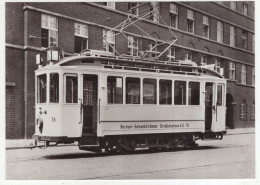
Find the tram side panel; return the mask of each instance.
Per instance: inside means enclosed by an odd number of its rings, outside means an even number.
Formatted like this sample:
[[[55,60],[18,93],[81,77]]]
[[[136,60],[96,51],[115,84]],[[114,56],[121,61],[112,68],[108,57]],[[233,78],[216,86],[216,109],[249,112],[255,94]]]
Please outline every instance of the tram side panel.
[[[123,106],[118,105],[114,106],[105,106],[101,107],[101,126],[102,132],[100,132],[101,136],[110,135],[138,134],[165,133],[172,133],[195,132],[204,132],[205,128],[204,115],[204,111],[202,106],[187,106],[177,107],[171,106],[167,107],[159,106],[133,105],[121,105]]]
[[[61,131],[62,126],[61,113],[61,109],[60,105],[38,105],[40,104],[36,105],[36,120],[35,135],[44,136],[53,136],[57,137],[60,136],[64,136],[62,132]]]

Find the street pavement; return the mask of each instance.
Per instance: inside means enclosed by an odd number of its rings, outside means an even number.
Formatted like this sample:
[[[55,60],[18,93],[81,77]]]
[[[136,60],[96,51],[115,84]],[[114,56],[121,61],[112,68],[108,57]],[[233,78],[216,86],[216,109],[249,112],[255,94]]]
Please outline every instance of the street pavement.
[[[31,144],[34,144],[34,140],[32,139],[20,139],[18,140],[6,140],[6,148],[7,150],[12,149],[22,149],[27,147]],[[255,133],[255,128],[238,128],[234,129],[227,129],[227,135],[244,134]],[[57,145],[57,147],[62,146],[76,146],[77,144],[78,143],[75,143],[71,144],[61,144]]]
[[[199,147],[183,148],[158,152],[153,152],[149,150],[138,150],[131,154],[121,155],[115,155],[101,154],[85,151],[80,151],[77,146],[57,147],[50,147],[46,149],[35,149],[31,150],[25,149],[20,149],[6,150],[6,180],[99,180],[133,180],[162,179],[166,180],[177,179],[252,179],[256,178],[255,169],[255,133],[246,132],[237,132],[227,134],[223,140],[198,140]]]

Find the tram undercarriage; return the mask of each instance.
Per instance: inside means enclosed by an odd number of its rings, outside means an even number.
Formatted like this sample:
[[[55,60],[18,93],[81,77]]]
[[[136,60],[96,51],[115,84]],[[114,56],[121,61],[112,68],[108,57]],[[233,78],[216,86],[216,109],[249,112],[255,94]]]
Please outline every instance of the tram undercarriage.
[[[35,143],[34,147],[31,144],[30,148],[40,147],[44,147],[55,146],[59,144],[68,144],[78,142],[78,146],[80,150],[90,151],[100,153],[104,152],[107,153],[121,153],[121,154],[133,152],[135,149],[148,148],[153,151],[157,151],[161,150],[178,148],[189,147],[195,147],[199,145],[195,141],[200,139],[205,140],[222,140],[224,132],[206,132],[204,133],[191,133],[157,134],[133,135],[117,135],[101,137],[91,136],[84,136],[80,138],[55,137],[43,137],[34,135]],[[36,144],[44,141],[44,145],[38,145]]]

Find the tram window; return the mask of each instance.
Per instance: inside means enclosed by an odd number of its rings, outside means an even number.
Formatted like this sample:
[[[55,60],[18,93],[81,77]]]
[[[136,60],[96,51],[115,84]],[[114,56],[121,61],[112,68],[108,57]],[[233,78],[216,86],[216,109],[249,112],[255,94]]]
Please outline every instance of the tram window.
[[[217,93],[217,104],[218,106],[222,106],[223,104],[223,86],[221,83],[219,86],[218,84]]]
[[[59,101],[59,75],[56,73],[51,73],[50,76],[50,103],[58,103]]]
[[[159,83],[159,92],[160,100],[160,104],[165,104],[167,105],[172,104],[172,81],[170,80],[160,80]]]
[[[126,77],[126,104],[140,104],[140,79],[138,78],[132,78],[128,77],[127,79]]]
[[[78,101],[78,80],[77,76],[66,76],[66,103],[77,103]]]
[[[123,102],[123,81],[122,77],[118,77],[110,76],[107,79],[107,100],[108,104],[122,104]]]
[[[189,101],[189,105],[199,105],[200,103],[200,83],[198,82],[189,82],[189,92],[188,96],[189,95],[188,99]]]
[[[37,78],[37,102],[40,103],[46,103],[46,94],[47,90],[46,81],[47,81],[46,74],[42,74],[44,75],[39,75]]]
[[[175,81],[174,86],[174,104],[177,105],[186,105],[186,82],[184,81]]]
[[[156,102],[157,94],[157,83],[156,79],[144,79],[143,82],[143,104],[156,104],[157,100]]]

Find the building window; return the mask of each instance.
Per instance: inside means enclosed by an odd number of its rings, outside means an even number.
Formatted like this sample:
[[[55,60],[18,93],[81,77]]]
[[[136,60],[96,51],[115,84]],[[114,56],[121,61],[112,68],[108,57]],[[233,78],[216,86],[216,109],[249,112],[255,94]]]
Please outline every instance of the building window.
[[[252,68],[252,85],[255,86],[255,68]]]
[[[136,37],[128,36],[128,54],[132,56],[138,56],[138,38]]]
[[[207,56],[205,55],[204,54],[201,58],[201,64],[202,66],[207,65]]]
[[[37,103],[46,103],[46,99],[47,87],[47,79],[46,74],[41,75],[37,76]]]
[[[232,80],[236,80],[235,77],[235,62],[231,61],[229,63],[229,79]]]
[[[145,78],[143,81],[143,104],[155,104],[157,103],[156,98],[157,100],[157,83],[156,79],[149,79]]]
[[[220,73],[220,60],[219,59],[215,59],[215,71],[219,73]]]
[[[154,43],[149,43],[148,46],[148,51],[150,51],[149,56],[149,58],[156,58],[158,53],[157,52],[157,45]]]
[[[242,65],[241,68],[241,82],[242,84],[246,84],[247,78],[246,80],[247,74],[247,70],[245,65]]]
[[[103,5],[113,9],[115,9],[115,2],[108,1],[110,2],[102,2]]]
[[[246,119],[247,117],[247,107],[246,100],[244,99],[241,104],[240,107],[240,119]]]
[[[254,100],[251,106],[251,117],[250,115],[251,119],[251,120],[255,120],[255,102]]]
[[[77,75],[67,75],[65,79],[66,81],[66,92],[65,90],[66,94],[66,103],[77,103],[78,101],[78,79]]]
[[[170,5],[170,26],[176,28],[177,30],[178,26],[178,6],[176,4],[172,3]]]
[[[48,48],[46,47],[54,46],[58,46],[58,20],[56,17],[48,15],[42,14],[41,17],[41,47]]]
[[[170,80],[160,80],[159,83],[159,94],[160,102],[158,102],[162,105],[171,105],[172,103],[172,81]]]
[[[50,103],[59,103],[59,74],[57,73],[51,73],[50,76],[50,91],[49,89],[50,93]]]
[[[151,10],[150,16],[150,20],[152,20],[154,22],[159,23],[159,3],[157,2],[151,2],[150,5],[150,12]]]
[[[169,61],[175,60],[175,49],[176,48],[173,47],[169,48],[167,57],[169,58]]]
[[[236,1],[231,1],[230,3],[230,7],[231,9],[236,11]]]
[[[217,21],[217,42],[222,42],[223,44],[223,22],[219,21]]]
[[[121,77],[109,76],[107,79],[107,100],[108,104],[122,104],[123,102],[123,78]]]
[[[194,12],[190,10],[187,10],[187,31],[191,33],[194,33]]]
[[[188,99],[188,104],[191,105],[199,105],[200,103],[200,83],[198,82],[189,82],[189,86]]]
[[[175,81],[174,86],[174,104],[177,105],[186,105],[186,82],[184,81]]]
[[[113,52],[111,53],[115,54],[115,33],[112,31],[103,30],[103,47],[105,50],[106,51]]]
[[[139,9],[138,6],[137,8],[138,4],[137,2],[129,2],[128,5],[128,12],[134,15],[139,15]]]
[[[209,18],[207,16],[203,16],[203,36],[207,38],[209,38]]]
[[[192,52],[191,51],[187,51],[185,58],[187,60],[192,60]]]
[[[241,41],[242,44],[242,48],[244,49],[248,49],[248,32],[244,30],[242,30],[242,40],[241,38],[242,42]]]
[[[248,4],[244,3],[243,4],[243,13],[242,11],[243,15],[244,15],[248,16]]]
[[[233,47],[235,46],[235,42],[236,38],[235,40],[236,36],[236,32],[235,34],[236,31],[234,26],[230,26],[230,46],[234,46]]]
[[[126,104],[140,104],[140,79],[138,78],[133,78],[127,77],[126,80]]]
[[[74,35],[75,35],[74,50],[75,53],[79,53],[84,50],[88,48],[88,29],[87,25],[83,24],[75,23],[74,26],[75,30]]]

